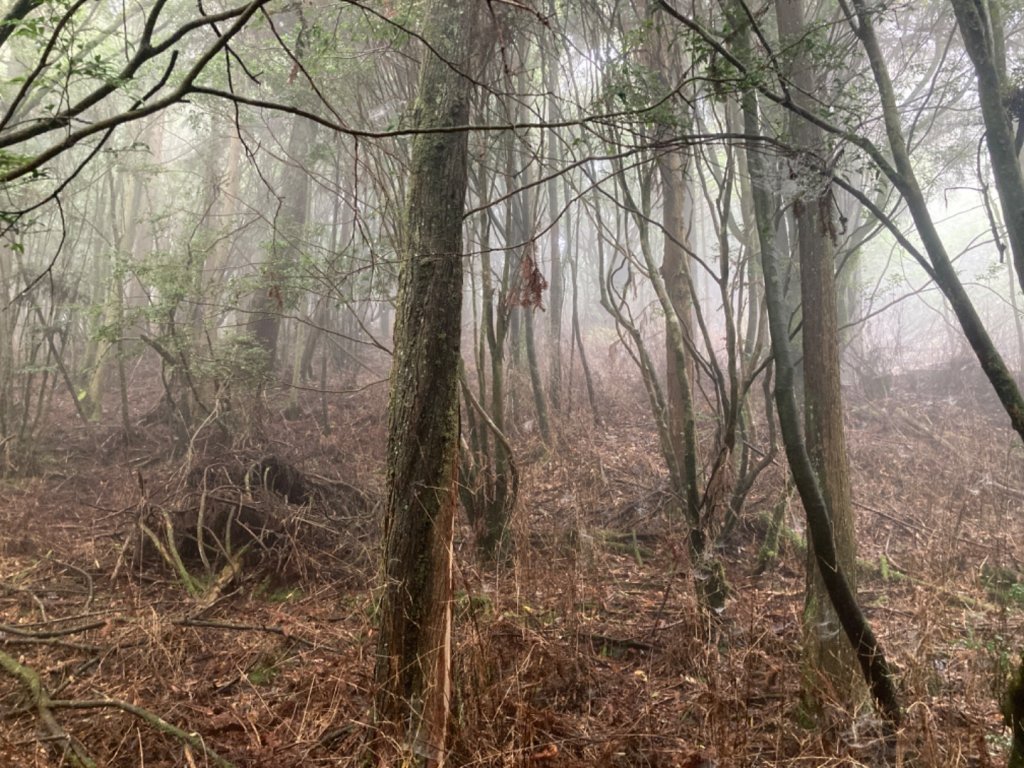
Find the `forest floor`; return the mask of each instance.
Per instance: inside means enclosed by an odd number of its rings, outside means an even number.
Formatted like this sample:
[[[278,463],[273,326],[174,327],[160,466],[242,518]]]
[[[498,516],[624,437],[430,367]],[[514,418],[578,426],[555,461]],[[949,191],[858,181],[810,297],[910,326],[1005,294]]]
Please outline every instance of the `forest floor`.
[[[996,695],[1024,645],[1024,464],[1021,447],[997,415],[982,415],[970,400],[892,398],[848,405],[848,426],[862,565],[858,584],[865,609],[898,673],[906,724],[886,747],[870,706],[852,715],[826,702],[815,718],[801,702],[801,617],[804,561],[799,501],[790,501],[786,519],[791,529],[772,568],[757,572],[766,516],[783,495],[783,469],[773,466],[754,488],[739,527],[719,548],[732,590],[724,611],[712,616],[697,606],[682,528],[663,511],[664,472],[641,393],[624,387],[605,401],[604,425],[595,429],[581,415],[564,418],[557,449],[547,450],[530,434],[515,440],[523,487],[516,513],[514,563],[498,570],[477,564],[468,529],[457,532],[452,766],[678,766],[879,766],[951,767],[1004,765],[1007,742]],[[211,441],[170,459],[170,435],[158,427],[137,430],[129,443],[115,424],[81,426],[71,412],[49,431],[33,472],[0,480],[0,649],[9,661],[0,672],[0,767],[74,765],[74,752],[103,766],[267,766],[365,765],[373,684],[375,590],[381,506],[385,386],[330,397],[330,435],[321,434],[316,395],[289,421],[281,408],[268,408],[246,442],[225,448]],[[289,499],[259,486],[271,479],[270,455],[301,469],[307,486],[284,488]],[[221,536],[187,552],[181,530],[200,519]],[[238,533],[275,520],[260,541]],[[169,542],[180,547],[185,575],[177,572]],[[137,420],[154,402],[139,396]]]

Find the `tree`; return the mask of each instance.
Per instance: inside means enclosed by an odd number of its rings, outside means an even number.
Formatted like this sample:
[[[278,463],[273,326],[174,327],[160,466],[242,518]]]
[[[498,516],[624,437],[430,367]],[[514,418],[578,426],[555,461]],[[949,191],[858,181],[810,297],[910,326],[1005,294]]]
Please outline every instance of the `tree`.
[[[856,540],[844,430],[840,375],[839,339],[833,239],[837,230],[832,211],[832,187],[825,163],[827,148],[823,130],[799,117],[791,114],[790,137],[797,154],[790,175],[798,179],[798,192],[793,203],[797,231],[796,242],[800,268],[805,425],[808,447],[829,514],[838,565],[847,576],[851,589],[856,590]],[[851,647],[840,634],[837,616],[815,562],[815,547],[812,539],[808,543],[807,589],[804,616],[804,651],[808,668],[807,693],[813,707],[820,686],[815,677],[822,673],[842,702],[856,705],[857,691],[856,667]],[[780,42],[794,102],[811,112],[822,90],[809,50],[802,0],[780,0],[776,5]]]
[[[1019,159],[1020,139],[1014,137],[1010,116],[1024,121],[1024,89],[1011,87],[1006,74],[1005,49],[999,3],[986,0],[951,0],[965,48],[971,59],[977,76],[979,101],[986,131],[985,136],[997,189],[1002,205],[1007,236],[1020,283],[1024,287],[1024,180]]]
[[[307,158],[316,135],[317,125],[303,116],[297,115],[292,120],[287,145],[287,163],[284,168],[281,186],[279,209],[274,219],[274,238],[262,268],[263,278],[254,301],[252,327],[253,336],[266,356],[268,370],[275,368],[282,315],[296,303],[295,289],[291,286],[301,256],[309,205],[309,178],[307,169]],[[307,33],[305,19],[300,10],[294,55],[296,66],[304,66]]]
[[[897,724],[901,721],[901,708],[885,654],[861,610],[837,554],[827,500],[801,431],[794,386],[794,368],[789,341],[788,313],[785,309],[775,244],[774,213],[771,197],[771,177],[763,154],[755,149],[746,153],[754,200],[756,224],[765,284],[765,293],[776,373],[775,397],[783,443],[794,482],[805,510],[809,542],[813,547],[816,566],[843,630],[855,652],[863,674],[881,710],[892,723]],[[742,0],[735,0],[730,6],[730,19],[735,31],[732,36],[734,55],[731,60],[742,67],[751,65],[750,26]],[[746,82],[741,96],[747,137],[757,137],[762,134],[756,90]]]
[[[467,179],[467,133],[461,130],[418,134],[413,143],[404,232],[388,423],[388,498],[385,523],[384,583],[378,644],[376,718],[394,732],[408,765],[441,766],[444,762],[450,691],[452,540],[456,505],[459,438],[459,377],[462,282],[462,225]],[[468,123],[470,82],[466,74],[479,4],[434,0],[427,9],[425,37],[433,44],[423,63],[413,123],[419,130],[458,127]]]

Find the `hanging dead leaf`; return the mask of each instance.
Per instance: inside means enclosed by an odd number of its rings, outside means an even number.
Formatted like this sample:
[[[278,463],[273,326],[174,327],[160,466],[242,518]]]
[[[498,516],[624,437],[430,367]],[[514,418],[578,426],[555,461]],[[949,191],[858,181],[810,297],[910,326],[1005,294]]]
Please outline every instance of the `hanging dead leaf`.
[[[543,293],[548,287],[548,282],[541,272],[535,260],[536,245],[534,241],[530,241],[524,246],[521,264],[521,283],[517,297],[519,305],[527,308],[544,310]]]

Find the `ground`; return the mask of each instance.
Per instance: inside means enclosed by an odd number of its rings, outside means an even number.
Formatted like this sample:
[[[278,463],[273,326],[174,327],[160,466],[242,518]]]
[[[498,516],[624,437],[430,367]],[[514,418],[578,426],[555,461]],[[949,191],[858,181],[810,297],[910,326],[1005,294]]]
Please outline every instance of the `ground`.
[[[559,445],[548,451],[530,434],[515,437],[523,490],[516,512],[514,561],[498,569],[478,564],[468,529],[458,531],[452,753],[453,766],[878,766],[991,766],[1004,764],[1009,732],[1002,726],[997,693],[1022,648],[1024,463],[1020,444],[996,414],[965,398],[850,400],[848,423],[862,562],[859,591],[867,613],[898,672],[906,724],[889,742],[868,705],[851,714],[828,704],[816,722],[800,703],[800,615],[803,593],[800,506],[790,502],[780,558],[762,574],[756,567],[767,515],[783,494],[783,468],[774,466],[754,488],[739,527],[720,544],[732,593],[720,615],[698,608],[681,524],[665,516],[656,438],[636,392],[625,387],[603,398],[604,426],[595,429],[580,411],[564,414]],[[321,404],[314,394],[297,413],[276,407],[273,393],[243,442],[210,439],[171,456],[169,434],[157,425],[138,430],[127,443],[115,421],[84,427],[66,412],[49,431],[32,465],[0,481],[0,649],[12,663],[0,670],[0,766],[75,765],[70,743],[100,766],[326,766],[367,765],[374,746],[370,717],[386,388],[330,397],[328,436],[320,429]],[[268,456],[299,470],[310,486],[284,499],[266,468]],[[215,532],[202,548],[183,534],[199,517]],[[138,419],[154,405],[139,397]],[[179,570],[167,543],[183,556]]]

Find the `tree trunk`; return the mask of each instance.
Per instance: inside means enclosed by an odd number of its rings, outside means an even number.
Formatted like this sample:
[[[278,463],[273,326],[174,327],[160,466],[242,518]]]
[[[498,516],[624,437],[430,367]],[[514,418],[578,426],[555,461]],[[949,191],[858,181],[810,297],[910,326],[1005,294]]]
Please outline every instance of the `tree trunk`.
[[[384,592],[380,609],[381,623],[378,641],[376,717],[391,732],[403,753],[401,765],[432,767],[444,765],[450,693],[452,542],[457,495],[457,465],[459,438],[458,382],[462,291],[462,225],[467,178],[467,134],[463,132],[417,134],[413,144],[402,255],[388,425],[388,498],[385,523]],[[478,4],[436,0],[429,6],[424,37],[433,43],[422,67],[413,125],[419,129],[464,125],[468,122],[470,81],[460,74],[465,71]]]
[[[754,151],[747,154],[755,207],[755,214],[765,282],[765,296],[777,375],[775,395],[783,441],[790,469],[805,510],[809,543],[814,547],[816,564],[841,625],[856,653],[863,674],[883,714],[894,724],[899,724],[902,715],[895,687],[884,652],[862,612],[837,556],[828,506],[802,435],[794,388],[794,369],[789,342],[788,316],[785,307],[775,248],[774,213],[769,188],[770,178],[762,152]],[[740,0],[734,0],[730,9],[735,28],[742,31],[734,36],[734,49],[740,62],[749,63],[752,57],[747,31],[748,22]],[[760,135],[760,126],[756,95],[750,86],[742,94],[745,131],[750,136]]]
[[[803,326],[802,341],[804,364],[804,414],[808,450],[815,467],[831,522],[837,561],[855,591],[856,545],[840,386],[840,362],[833,238],[836,232],[832,214],[832,196],[826,170],[820,163],[827,150],[821,129],[794,115],[790,124],[791,139],[799,155],[789,175],[798,179],[799,190],[794,203],[797,248],[799,256]],[[828,679],[828,688],[845,703],[855,706],[863,691],[857,676],[853,650],[841,635],[837,614],[829,601],[823,579],[816,569],[814,544],[809,539],[804,628],[807,698],[814,709],[821,692],[819,674]],[[812,100],[820,91],[817,77],[806,54],[804,14],[801,0],[779,0],[776,7],[781,47],[790,52],[788,65],[793,97],[804,109],[814,109]]]
[[[274,238],[267,261],[263,269],[262,289],[257,295],[253,310],[252,332],[256,341],[265,353],[267,369],[272,370],[275,366],[282,317],[294,300],[290,274],[299,258],[307,218],[309,178],[302,162],[307,155],[315,134],[314,124],[304,117],[295,116],[287,147],[288,163],[284,171],[281,206],[275,221]]]
[[[567,247],[563,252],[562,239],[569,240],[569,227],[561,228],[558,188],[563,179],[553,174],[547,183],[548,209],[550,224],[548,235],[550,257],[548,311],[548,330],[551,354],[548,393],[553,409],[557,412],[560,408],[562,381],[562,324],[564,300],[564,261],[563,254],[569,252]],[[544,62],[547,119],[553,123],[561,121],[561,112],[557,103],[559,62],[559,50],[551,35],[545,35],[541,50]],[[550,129],[548,133],[548,157],[552,169],[560,169],[562,162],[561,138],[558,129]],[[548,0],[548,14],[553,19],[556,14],[556,0]]]
[[[536,308],[532,306],[523,306],[524,329],[523,329],[527,359],[538,429],[544,443],[549,446],[552,442],[552,436],[546,398],[537,355],[533,319]]]
[[[1011,729],[1011,741],[1008,768],[1024,768],[1024,655],[1022,655],[1018,666],[1012,675],[1009,685],[1001,703],[1001,708],[1005,725]]]
[[[910,160],[909,149],[901,126],[894,87],[874,29],[872,14],[863,0],[851,0],[856,16],[856,30],[868,57],[879,92],[888,141],[893,161],[892,166],[875,151],[872,159],[886,173],[905,201],[928,257],[927,262],[918,253],[918,259],[947,299],[979,363],[1010,419],[1012,428],[1024,439],[1024,402],[1017,384],[992,340],[961,282],[928,210],[927,203]],[[916,252],[911,244],[905,243],[909,251]]]
[[[572,256],[570,262],[572,296],[571,313],[572,331],[579,354],[590,409],[595,426],[602,427],[603,421],[598,407],[591,369],[587,359],[587,354],[582,336],[579,309],[579,237],[574,237],[572,245]]]

